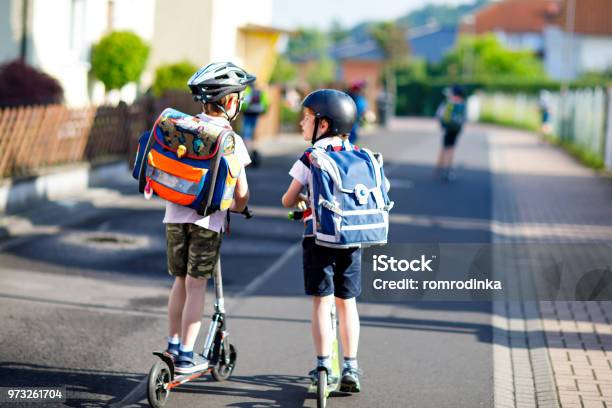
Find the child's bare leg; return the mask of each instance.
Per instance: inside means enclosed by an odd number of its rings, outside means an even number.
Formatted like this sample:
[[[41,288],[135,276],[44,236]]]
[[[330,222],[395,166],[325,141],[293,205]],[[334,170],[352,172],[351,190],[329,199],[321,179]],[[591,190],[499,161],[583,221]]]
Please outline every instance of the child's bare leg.
[[[355,358],[357,355],[360,331],[360,322],[355,298],[345,299],[335,298],[336,306],[338,312],[339,322],[339,330],[343,352],[345,358]]]
[[[332,294],[327,296],[313,296],[312,323],[312,333],[315,350],[318,356],[331,356],[331,342],[333,334],[331,324],[331,309],[334,296]]]
[[[194,344],[200,329],[202,316],[204,307],[204,297],[207,279],[199,279],[188,275],[185,282],[186,292],[186,298],[182,314],[182,345],[187,348],[192,348]]]
[[[442,148],[439,153],[437,162],[436,166],[436,170],[440,169],[443,167],[444,159],[444,148]]]
[[[169,321],[168,333],[170,338],[175,337],[179,337],[181,333],[181,324],[182,314],[185,302],[186,293],[185,284],[185,277],[176,277],[170,292],[168,303],[168,323]]]
[[[445,156],[444,163],[444,167],[448,168],[452,167],[454,154],[454,148],[452,147],[447,147],[444,152]]]

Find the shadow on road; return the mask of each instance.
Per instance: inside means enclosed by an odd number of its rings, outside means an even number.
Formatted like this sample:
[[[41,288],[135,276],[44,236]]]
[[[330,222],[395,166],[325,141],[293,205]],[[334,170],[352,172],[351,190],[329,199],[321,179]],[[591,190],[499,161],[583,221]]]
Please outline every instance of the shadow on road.
[[[314,396],[308,394],[308,379],[304,377],[287,375],[257,375],[252,377],[238,376],[232,376],[230,382],[218,384],[208,378],[203,382],[196,382],[187,384],[176,389],[176,393],[184,393],[241,397],[246,398],[252,401],[231,403],[227,407],[245,408],[302,406],[305,400]]]
[[[106,371],[69,369],[58,367],[10,362],[1,362],[0,367],[0,380],[3,386],[20,387],[59,387],[66,386],[67,400],[63,406],[76,407],[107,407],[109,402],[101,402],[101,399],[105,400],[114,399],[119,395],[125,395],[143,379],[143,374]]]

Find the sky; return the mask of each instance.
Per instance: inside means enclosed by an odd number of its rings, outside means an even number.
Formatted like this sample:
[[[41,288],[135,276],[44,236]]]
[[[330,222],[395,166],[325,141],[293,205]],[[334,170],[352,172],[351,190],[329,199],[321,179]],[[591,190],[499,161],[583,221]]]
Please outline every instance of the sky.
[[[402,16],[413,10],[429,3],[454,5],[472,2],[469,0],[272,0],[273,6],[273,26],[291,29],[299,27],[316,27],[327,30],[334,19],[340,22],[344,27],[348,28],[360,22],[372,20],[389,20]]]

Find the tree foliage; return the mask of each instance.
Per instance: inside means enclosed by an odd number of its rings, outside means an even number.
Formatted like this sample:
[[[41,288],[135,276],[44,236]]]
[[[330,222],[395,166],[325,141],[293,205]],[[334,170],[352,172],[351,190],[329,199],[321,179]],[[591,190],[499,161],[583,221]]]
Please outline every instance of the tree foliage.
[[[545,78],[546,76],[542,63],[531,51],[518,51],[505,48],[494,34],[482,36],[461,36],[455,49],[446,55],[442,63],[442,72],[446,72],[450,76],[469,78],[480,78],[484,79],[503,76],[518,77],[526,79]]]
[[[162,65],[157,68],[155,73],[155,77],[152,87],[153,95],[160,96],[165,90],[183,90],[187,91],[187,82],[188,80],[198,68],[198,67],[188,61],[182,61],[177,63]]]
[[[119,89],[128,83],[138,81],[145,67],[149,53],[149,46],[137,35],[129,31],[115,31],[105,36],[93,47],[91,57],[92,71],[93,75],[103,83],[107,90]]]
[[[270,82],[273,83],[285,83],[290,82],[296,78],[297,74],[297,68],[290,62],[288,58],[283,55],[279,55],[277,59],[271,75]]]
[[[336,77],[336,67],[335,63],[331,58],[327,57],[324,57],[317,59],[315,65],[309,70],[307,80],[310,86],[314,88],[323,86],[334,82]]]
[[[333,44],[337,44],[346,39],[350,36],[350,31],[344,28],[342,24],[337,20],[333,19],[331,23],[329,28],[328,33],[330,39]]]
[[[309,56],[309,57],[320,58],[324,57],[330,44],[329,37],[326,33],[317,29],[300,28],[295,35],[291,36],[287,45],[286,55],[292,59],[297,58],[297,59]]]
[[[394,64],[406,59],[409,54],[409,46],[406,40],[406,27],[399,25],[392,21],[386,21],[378,23],[371,27],[370,32],[372,36],[385,55],[385,59],[387,63]]]

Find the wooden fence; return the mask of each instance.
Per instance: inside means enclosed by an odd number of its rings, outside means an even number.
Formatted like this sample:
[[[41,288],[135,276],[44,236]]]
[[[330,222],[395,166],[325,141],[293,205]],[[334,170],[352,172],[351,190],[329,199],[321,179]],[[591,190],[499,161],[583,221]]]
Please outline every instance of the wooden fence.
[[[202,109],[186,92],[172,92],[159,99],[145,98],[132,105],[104,106],[73,109],[60,105],[32,106],[0,109],[0,178],[29,176],[47,167],[85,161],[94,162],[113,157],[123,156],[132,159],[136,149],[138,137],[143,131],[151,126],[157,114],[169,106],[190,114],[197,114]],[[279,127],[278,110],[280,95],[279,89],[270,89],[273,109],[261,118],[256,137],[260,139],[269,134],[276,135]]]
[[[125,155],[131,145],[130,140],[139,130],[146,128],[146,116],[143,104],[131,105],[121,105],[114,107],[90,107],[79,109],[72,109],[59,105],[35,106],[12,108],[0,110],[0,177],[26,176],[46,167],[83,161],[96,161],[110,156]]]

